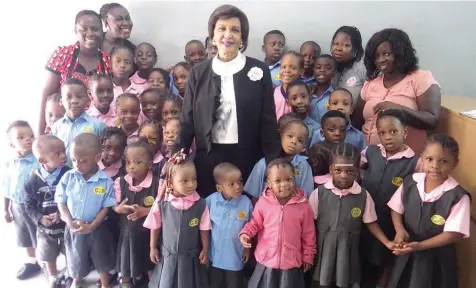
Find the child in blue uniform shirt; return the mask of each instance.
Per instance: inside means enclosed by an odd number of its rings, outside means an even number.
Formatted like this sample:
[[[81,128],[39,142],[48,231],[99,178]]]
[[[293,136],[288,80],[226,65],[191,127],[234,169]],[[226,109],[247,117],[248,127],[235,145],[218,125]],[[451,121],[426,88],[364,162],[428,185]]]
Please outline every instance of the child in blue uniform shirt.
[[[314,70],[314,77],[317,83],[317,86],[313,92],[310,112],[309,116],[314,120],[319,123],[321,122],[321,117],[328,111],[327,106],[330,95],[334,89],[331,82],[336,70],[336,66],[334,58],[330,55],[324,54],[318,57],[315,63]]]
[[[111,237],[107,226],[103,222],[110,208],[116,205],[113,188],[113,181],[104,171],[100,170],[97,163],[101,158],[101,150],[99,137],[89,133],[82,133],[77,136],[71,145],[70,151],[74,169],[65,173],[56,189],[55,201],[58,205],[62,220],[66,222],[65,233],[65,244],[69,275],[74,279],[72,287],[80,287],[82,281],[89,273],[92,265],[100,275],[102,287],[109,287],[109,272],[115,267],[115,245],[111,245]]]
[[[269,66],[273,87],[276,87],[282,85],[280,75],[280,60],[284,53],[284,49],[286,44],[286,40],[284,35],[281,31],[277,30],[273,30],[268,32],[264,35],[263,42],[262,50],[265,54],[265,63]]]
[[[312,171],[307,161],[308,157],[301,155],[306,149],[306,144],[309,136],[309,132],[307,126],[303,121],[297,119],[295,120],[291,120],[282,125],[279,132],[281,137],[282,152],[284,153],[284,157],[294,166],[296,186],[302,189],[308,197],[314,189]],[[244,190],[252,196],[258,199],[266,187],[266,165],[265,158],[263,158],[256,163],[245,185]]]
[[[337,144],[344,142],[346,135],[346,128],[349,122],[345,114],[340,111],[336,110],[331,110],[324,114],[321,120],[321,128],[319,138],[320,142],[326,142],[332,145]]]
[[[300,53],[304,61],[304,66],[303,72],[301,76],[301,80],[307,85],[310,92],[312,93],[317,86],[317,82],[314,76],[314,69],[316,60],[320,56],[321,52],[321,48],[316,42],[312,41],[306,41],[301,45],[300,49]]]
[[[7,223],[14,222],[16,230],[17,243],[19,247],[25,248],[29,259],[17,273],[17,278],[23,280],[28,278],[39,272],[41,268],[37,263],[35,256],[36,238],[36,225],[28,215],[25,204],[25,194],[24,185],[35,170],[39,169],[39,163],[32,153],[32,145],[35,138],[33,131],[28,122],[19,120],[14,122],[8,127],[7,132],[9,144],[15,151],[14,155],[10,156],[4,165],[2,179],[0,187],[3,189],[4,201],[4,218]]]
[[[243,276],[242,272],[244,265],[248,260],[250,255],[250,248],[245,249],[241,244],[238,235],[241,230],[251,217],[253,207],[250,199],[243,194],[243,188],[241,172],[236,166],[230,163],[225,162],[216,166],[213,172],[216,184],[217,192],[207,197],[206,201],[210,211],[210,216],[212,224],[211,236],[210,262],[211,260],[210,279],[211,288],[239,288],[243,287]]]
[[[97,136],[107,127],[106,124],[90,116],[86,112],[86,108],[89,104],[88,89],[82,81],[74,78],[70,78],[64,82],[61,88],[62,104],[66,108],[66,113],[64,117],[58,120],[52,128],[51,135],[55,136],[62,140],[65,144],[68,162],[68,166],[71,166],[71,160],[69,151],[71,143],[76,136],[82,133],[91,133]]]

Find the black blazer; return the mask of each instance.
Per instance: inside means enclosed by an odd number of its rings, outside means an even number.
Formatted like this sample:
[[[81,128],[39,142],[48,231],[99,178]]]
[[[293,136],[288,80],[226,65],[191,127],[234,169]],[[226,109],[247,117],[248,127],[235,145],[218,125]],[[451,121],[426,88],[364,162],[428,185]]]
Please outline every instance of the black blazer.
[[[254,58],[246,57],[246,62],[244,68],[233,76],[236,102],[238,129],[238,149],[250,149],[253,155],[259,154],[264,156],[268,161],[278,157],[281,149],[276,118],[273,91],[269,68],[262,62]],[[212,149],[212,128],[216,120],[216,112],[220,106],[221,82],[221,77],[213,72],[211,58],[193,67],[189,73],[182,110],[181,119],[182,125],[180,137],[180,147],[188,151],[195,137],[197,151],[204,150],[208,152]],[[263,76],[260,80],[252,81],[247,75],[252,67],[260,67],[263,71]]]

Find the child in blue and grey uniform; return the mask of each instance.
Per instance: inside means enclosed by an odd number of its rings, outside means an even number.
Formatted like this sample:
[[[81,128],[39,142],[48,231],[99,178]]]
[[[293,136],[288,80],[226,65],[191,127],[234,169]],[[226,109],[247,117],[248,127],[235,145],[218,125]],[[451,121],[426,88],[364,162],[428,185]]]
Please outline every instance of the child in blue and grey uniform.
[[[4,218],[7,223],[14,222],[16,230],[17,243],[19,247],[25,248],[29,259],[17,273],[17,278],[21,280],[27,279],[37,273],[41,269],[37,262],[35,257],[36,237],[36,226],[34,222],[28,214],[25,204],[25,194],[24,185],[35,170],[37,170],[40,166],[38,161],[32,153],[32,145],[35,138],[33,131],[28,122],[19,120],[12,123],[7,130],[7,135],[9,144],[15,151],[14,155],[10,156],[4,165],[2,172],[3,173],[0,187],[3,189],[4,201]]]
[[[270,76],[274,87],[278,87],[282,84],[280,74],[280,60],[284,53],[284,49],[286,44],[286,40],[284,35],[281,31],[277,30],[271,30],[264,35],[263,40],[263,44],[262,49],[265,54],[265,59],[264,61],[269,67],[271,75]]]
[[[29,215],[37,226],[37,246],[36,253],[38,260],[46,262],[46,266],[49,278],[50,287],[56,288],[59,283],[58,273],[56,262],[60,252],[64,254],[64,232],[65,224],[60,218],[58,207],[54,200],[56,187],[62,177],[70,168],[66,166],[66,155],[64,143],[57,137],[48,135],[44,135],[39,137],[33,144],[33,152],[35,156],[41,164],[41,168],[36,170],[25,185],[25,204]]]
[[[67,171],[61,179],[56,190],[55,200],[58,205],[62,220],[66,222],[65,235],[65,244],[69,275],[74,279],[72,287],[80,287],[83,279],[89,274],[92,264],[99,274],[101,279],[101,284],[103,288],[109,287],[109,273],[115,266],[115,245],[111,245],[111,237],[107,226],[103,222],[110,208],[116,205],[113,193],[113,183],[111,178],[98,167],[97,163],[101,157],[101,150],[99,137],[89,133],[82,133],[75,138],[70,149],[74,170]]]
[[[316,42],[312,41],[306,41],[301,45],[300,50],[300,54],[304,61],[303,72],[301,76],[301,80],[306,84],[311,94],[313,93],[317,85],[317,82],[314,76],[314,69],[316,60],[320,56],[321,52],[321,48]]]
[[[250,249],[242,246],[239,239],[238,234],[251,217],[253,207],[251,201],[247,196],[243,195],[243,188],[241,172],[236,166],[230,163],[224,162],[216,166],[213,172],[216,184],[217,192],[205,198],[210,211],[210,216],[212,224],[210,252],[210,259],[211,263],[210,274],[210,280],[211,288],[243,288],[243,269],[250,256]]]

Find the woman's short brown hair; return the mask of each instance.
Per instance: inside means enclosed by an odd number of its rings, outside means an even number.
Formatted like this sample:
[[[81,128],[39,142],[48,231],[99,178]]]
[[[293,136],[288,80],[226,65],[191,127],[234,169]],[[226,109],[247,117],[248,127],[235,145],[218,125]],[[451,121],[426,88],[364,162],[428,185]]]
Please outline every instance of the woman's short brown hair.
[[[216,27],[216,22],[220,19],[229,19],[235,17],[240,20],[242,36],[243,45],[239,51],[244,52],[246,49],[248,44],[249,28],[249,23],[246,14],[236,7],[231,5],[222,5],[215,9],[211,15],[208,22],[208,27],[209,37],[213,40],[215,25]]]

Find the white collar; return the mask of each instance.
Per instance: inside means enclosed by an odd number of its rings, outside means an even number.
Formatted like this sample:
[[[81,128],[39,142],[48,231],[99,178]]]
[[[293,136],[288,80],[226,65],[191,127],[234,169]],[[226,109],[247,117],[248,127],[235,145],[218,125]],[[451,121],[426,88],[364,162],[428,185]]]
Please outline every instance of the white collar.
[[[212,68],[215,73],[221,76],[230,76],[240,71],[244,68],[246,61],[246,56],[245,56],[240,52],[238,52],[237,56],[232,60],[228,62],[224,62],[218,59],[218,56],[215,56],[212,61]]]

